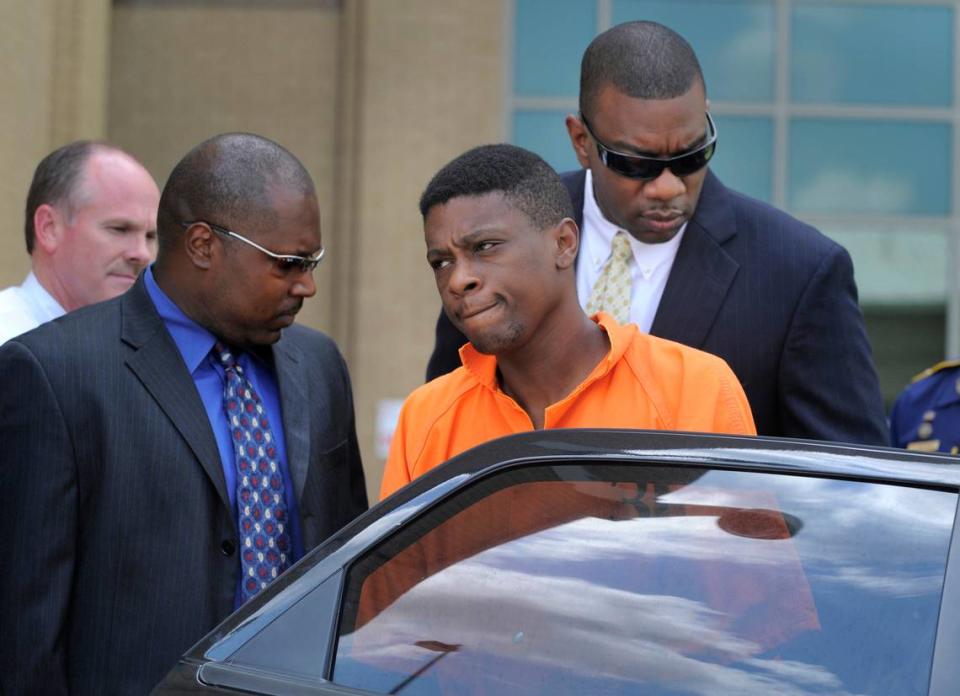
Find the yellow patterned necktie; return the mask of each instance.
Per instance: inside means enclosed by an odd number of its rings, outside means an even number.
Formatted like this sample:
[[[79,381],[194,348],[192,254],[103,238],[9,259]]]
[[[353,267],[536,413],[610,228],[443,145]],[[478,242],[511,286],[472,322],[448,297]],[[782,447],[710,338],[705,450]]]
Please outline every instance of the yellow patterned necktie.
[[[587,313],[591,316],[600,310],[612,315],[621,325],[629,321],[632,280],[629,268],[629,262],[631,255],[631,248],[625,232],[619,230],[613,238],[610,256],[603,268],[593,288],[586,306]]]

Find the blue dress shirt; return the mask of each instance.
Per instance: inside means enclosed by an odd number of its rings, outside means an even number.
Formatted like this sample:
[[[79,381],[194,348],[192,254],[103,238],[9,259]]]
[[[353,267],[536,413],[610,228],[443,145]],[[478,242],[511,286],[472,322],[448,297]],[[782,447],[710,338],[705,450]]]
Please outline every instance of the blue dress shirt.
[[[237,471],[234,451],[223,403],[225,371],[211,351],[217,339],[214,335],[188,317],[158,286],[152,272],[152,267],[148,267],[144,274],[145,286],[160,316],[178,348],[197,388],[216,439],[235,524],[237,520],[236,496],[237,492]],[[246,353],[240,353],[237,360],[259,394],[269,417],[278,453],[279,466],[283,478],[292,548],[291,563],[296,562],[303,554],[298,506],[286,455],[281,405],[275,372],[273,367],[257,357]],[[242,604],[239,572],[234,607],[238,607]]]

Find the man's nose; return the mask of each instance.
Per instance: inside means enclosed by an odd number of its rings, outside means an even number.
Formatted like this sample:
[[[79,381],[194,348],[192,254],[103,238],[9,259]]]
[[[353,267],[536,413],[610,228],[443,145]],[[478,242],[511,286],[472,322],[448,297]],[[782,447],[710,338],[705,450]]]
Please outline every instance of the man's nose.
[[[448,278],[447,289],[458,296],[477,288],[480,284],[480,278],[477,272],[476,265],[465,259],[458,259],[454,264]]]
[[[291,288],[291,294],[297,297],[308,298],[313,297],[316,293],[316,284],[313,275],[313,271],[307,271],[299,273]]]
[[[647,181],[644,186],[643,193],[645,197],[662,201],[670,201],[686,192],[685,182],[668,168],[664,168],[660,175],[654,179]]]
[[[127,249],[126,260],[140,268],[146,267],[150,263],[156,258],[156,242],[155,237],[149,237],[145,234],[134,234],[130,235],[131,241]]]

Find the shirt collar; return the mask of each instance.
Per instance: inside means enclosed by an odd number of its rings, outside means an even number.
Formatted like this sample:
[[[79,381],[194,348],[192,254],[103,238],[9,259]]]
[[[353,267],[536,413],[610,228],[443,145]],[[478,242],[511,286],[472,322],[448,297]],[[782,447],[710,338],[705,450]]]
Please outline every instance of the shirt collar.
[[[603,376],[622,358],[638,330],[635,324],[629,323],[621,325],[611,316],[604,312],[599,312],[590,318],[609,336],[610,350],[584,381],[584,385]],[[459,352],[463,366],[480,384],[493,391],[500,391],[496,376],[496,356],[480,353],[468,342],[460,348]]]
[[[147,291],[166,327],[178,348],[191,375],[206,358],[216,341],[216,337],[206,329],[188,317],[164,292],[157,283],[152,273],[152,265],[144,271],[144,280]]]
[[[29,304],[33,307],[35,316],[39,319],[41,323],[60,317],[66,313],[64,309],[39,281],[31,270],[20,287],[24,291],[23,295]]]
[[[583,215],[584,228],[589,227],[601,244],[593,246],[592,251],[593,255],[602,254],[603,257],[586,260],[598,267],[609,257],[613,238],[621,229],[607,220],[599,208],[594,195],[591,170],[587,168],[585,180]],[[658,244],[647,244],[636,239],[628,233],[626,235],[629,242],[635,263],[647,274],[661,265],[675,257],[687,225],[686,221],[674,237],[666,242]]]

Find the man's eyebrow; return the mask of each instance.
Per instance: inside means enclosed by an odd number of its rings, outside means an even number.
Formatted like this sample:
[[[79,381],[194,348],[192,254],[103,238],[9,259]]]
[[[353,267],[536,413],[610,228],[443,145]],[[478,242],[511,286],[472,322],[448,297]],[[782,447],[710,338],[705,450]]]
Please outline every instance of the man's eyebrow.
[[[296,251],[292,252],[276,252],[282,255],[298,256],[306,258],[312,258],[317,256],[323,249],[322,245],[314,250],[306,251],[302,248],[301,248]]]
[[[136,224],[134,220],[126,217],[118,216],[120,217],[108,217],[103,220],[103,224],[109,226],[120,226],[129,227]]]
[[[462,247],[471,245],[493,233],[501,234],[506,229],[502,226],[492,225],[489,226],[477,228],[454,238],[450,246],[457,247]],[[432,247],[427,250],[427,256],[434,255],[441,255],[447,253],[447,248]]]
[[[482,238],[487,236],[492,233],[500,233],[503,231],[503,227],[499,226],[489,226],[485,227],[480,227],[462,235],[458,241],[462,244],[470,244],[475,242]]]

